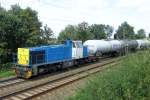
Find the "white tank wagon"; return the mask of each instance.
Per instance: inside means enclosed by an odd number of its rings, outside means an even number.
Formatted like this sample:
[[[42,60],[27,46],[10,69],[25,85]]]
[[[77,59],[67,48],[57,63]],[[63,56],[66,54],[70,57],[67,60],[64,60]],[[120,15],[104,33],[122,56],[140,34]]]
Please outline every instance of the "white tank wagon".
[[[121,52],[122,47],[123,49],[122,42],[118,40],[110,40],[112,41],[108,41],[110,42],[112,47],[111,52],[113,52],[117,53]]]
[[[119,40],[121,44],[121,48],[120,51],[121,55],[123,55],[127,53],[128,51],[128,44],[127,40]]]
[[[135,51],[136,50],[138,46],[138,42],[135,40],[123,40],[124,43],[126,47],[124,48],[126,48],[130,51]]]
[[[141,49],[148,48],[150,46],[150,42],[147,40],[136,40],[138,43],[138,47],[136,48]]]
[[[138,46],[138,42],[135,40],[130,40],[129,42],[129,46],[128,46],[131,51],[134,50],[136,50]]]
[[[95,55],[99,56],[103,54],[111,52],[112,48],[112,46],[110,42],[109,41],[101,40],[89,40],[85,41],[83,45],[86,46],[87,46],[89,54],[91,55]]]
[[[145,42],[146,48],[149,48],[150,46],[150,41],[146,39],[144,40]]]

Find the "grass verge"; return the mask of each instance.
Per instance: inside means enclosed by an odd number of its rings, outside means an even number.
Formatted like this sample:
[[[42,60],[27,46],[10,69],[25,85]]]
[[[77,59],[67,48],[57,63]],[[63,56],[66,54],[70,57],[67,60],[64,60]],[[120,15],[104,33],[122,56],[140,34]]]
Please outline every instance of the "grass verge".
[[[15,74],[15,72],[13,71],[4,71],[0,72],[0,78],[8,77],[16,75]]]
[[[76,94],[73,96],[66,99],[73,100],[149,100],[150,98],[150,50],[146,50],[148,51],[140,51],[136,53],[128,55],[122,59],[121,63],[118,65],[114,67],[110,67],[110,68],[98,73],[90,78],[86,85],[86,86],[81,89],[77,90]]]
[[[12,66],[14,66],[10,63],[5,63],[7,64],[0,64],[0,78],[9,77],[10,76],[14,76],[15,74],[16,73],[12,70]]]

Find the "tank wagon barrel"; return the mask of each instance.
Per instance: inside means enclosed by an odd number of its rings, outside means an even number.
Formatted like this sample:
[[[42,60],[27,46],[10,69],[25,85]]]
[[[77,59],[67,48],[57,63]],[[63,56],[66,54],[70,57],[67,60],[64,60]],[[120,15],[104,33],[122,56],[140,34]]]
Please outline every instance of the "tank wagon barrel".
[[[95,55],[100,56],[101,54],[110,52],[112,48],[111,45],[111,43],[107,41],[103,40],[88,40],[86,41],[85,41],[83,45],[86,46],[87,46],[88,50],[88,53],[91,55]]]
[[[150,42],[147,40],[109,40],[111,41],[107,40],[88,40],[84,42],[84,46],[87,46],[89,51],[89,54],[92,55],[96,55],[100,56],[97,54],[102,54],[100,55],[107,54],[124,54],[129,51],[135,51],[136,49],[140,49],[149,47],[150,46]]]
[[[138,44],[138,49],[142,49],[147,48],[150,46],[150,42],[147,40],[137,40]]]

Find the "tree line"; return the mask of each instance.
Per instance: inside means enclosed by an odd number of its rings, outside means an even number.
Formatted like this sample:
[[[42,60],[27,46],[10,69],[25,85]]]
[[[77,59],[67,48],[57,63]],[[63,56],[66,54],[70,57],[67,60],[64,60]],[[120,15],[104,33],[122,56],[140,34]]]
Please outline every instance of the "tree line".
[[[53,38],[54,33],[53,33],[52,29],[47,26],[48,25],[44,25],[39,21],[38,17],[38,13],[34,10],[33,10],[29,7],[23,9],[18,5],[12,5],[10,9],[8,10],[2,7],[0,7],[0,63],[4,63],[12,61],[12,54],[13,52],[17,52],[17,48],[20,47],[26,47],[42,45],[49,44],[53,43],[57,41],[62,41],[67,39],[74,40],[80,40],[84,41],[88,39],[108,39],[113,35],[111,34],[115,33],[114,38],[117,39],[135,39],[146,38],[144,29],[141,29],[136,32],[134,32],[134,27],[125,22],[122,23],[114,33],[114,29],[115,28],[110,25],[98,24],[94,24],[90,25],[86,22],[82,22],[77,25],[69,25],[64,28],[59,34],[58,38],[57,39]]]
[[[79,23],[78,25],[69,25],[65,27],[65,29],[60,32],[58,38],[60,40],[64,40],[68,39],[75,40],[80,40],[84,41],[88,39],[103,39],[110,38],[111,34],[112,36],[113,31],[113,27],[109,25],[99,24],[94,24],[90,26],[89,26],[87,22],[81,22],[83,23]]]
[[[80,40],[84,41],[90,39],[109,39],[112,35],[114,33],[114,39],[141,39],[146,38],[145,32],[146,33],[144,29],[140,29],[136,32],[134,31],[134,27],[130,25],[129,25],[126,21],[122,23],[115,32],[114,31],[114,27],[110,26],[112,25],[96,24],[88,25],[88,23],[86,22],[79,23],[78,25],[69,25],[65,27],[65,29],[60,32],[58,38],[60,40],[64,40],[68,39],[75,40]]]

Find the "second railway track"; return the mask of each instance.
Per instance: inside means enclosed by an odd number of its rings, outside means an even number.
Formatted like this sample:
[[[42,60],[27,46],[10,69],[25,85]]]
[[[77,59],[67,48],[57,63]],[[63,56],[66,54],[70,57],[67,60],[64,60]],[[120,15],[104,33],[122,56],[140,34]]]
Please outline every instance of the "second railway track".
[[[0,88],[2,88],[14,85],[18,83],[24,82],[25,80],[24,79],[20,79],[16,77],[13,77],[13,78],[2,80],[0,82]]]
[[[37,80],[37,82],[32,84],[31,86],[31,84],[27,86],[26,85],[23,87],[19,89],[14,90],[14,89],[9,92],[8,92],[1,94],[1,99],[14,100],[30,99],[37,96],[38,95],[42,94],[48,91],[51,91],[66,84],[68,84],[75,81],[86,77],[93,73],[95,73],[103,69],[104,68],[99,66],[103,66],[109,64],[114,63],[120,59],[116,58],[113,58],[115,59],[110,59],[102,61],[98,63],[92,64],[85,67],[83,67],[76,69],[63,73],[56,75],[50,77],[46,79],[46,78],[43,80]]]

